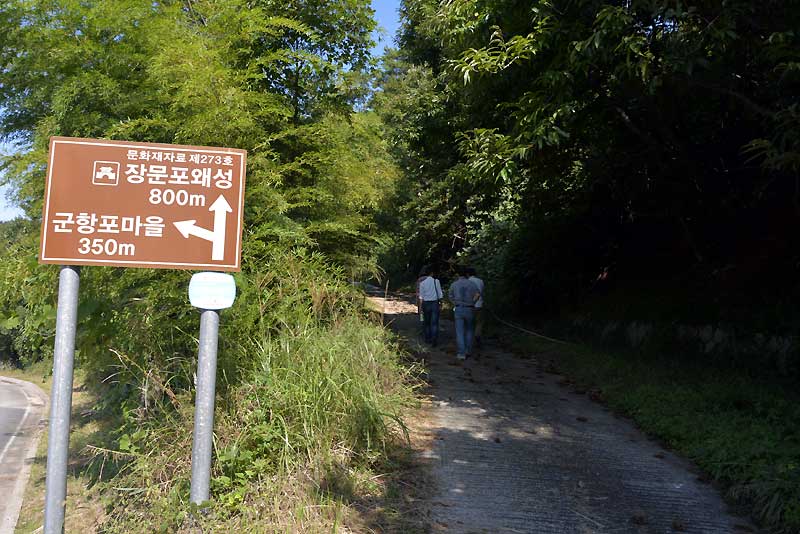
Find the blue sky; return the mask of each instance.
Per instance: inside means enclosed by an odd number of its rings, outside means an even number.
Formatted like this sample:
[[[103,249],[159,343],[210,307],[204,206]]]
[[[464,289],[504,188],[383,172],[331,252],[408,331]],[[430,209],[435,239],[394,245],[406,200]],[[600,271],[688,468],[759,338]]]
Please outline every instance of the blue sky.
[[[9,204],[6,199],[6,196],[8,192],[6,187],[0,185],[0,221],[10,220],[18,216],[22,215],[22,211],[18,208]],[[6,155],[13,149],[10,145],[0,142],[0,155]]]
[[[379,26],[386,30],[385,34],[381,36],[375,34],[374,38],[377,44],[373,51],[376,55],[380,55],[385,47],[395,46],[393,40],[399,25],[399,18],[398,9],[400,4],[400,0],[372,0],[372,6],[375,11],[375,16],[378,22]],[[378,43],[379,38],[384,39]]]
[[[372,0],[372,6],[375,11],[375,16],[380,27],[384,30],[381,34],[377,32],[373,37],[376,42],[373,52],[376,55],[381,55],[385,47],[390,47],[394,46],[394,37],[399,25],[399,18],[398,9],[400,4],[400,0]],[[0,221],[8,220],[23,214],[20,209],[8,203],[6,196],[8,193],[8,188],[0,186]],[[10,145],[0,143],[0,154],[7,154],[11,149]]]

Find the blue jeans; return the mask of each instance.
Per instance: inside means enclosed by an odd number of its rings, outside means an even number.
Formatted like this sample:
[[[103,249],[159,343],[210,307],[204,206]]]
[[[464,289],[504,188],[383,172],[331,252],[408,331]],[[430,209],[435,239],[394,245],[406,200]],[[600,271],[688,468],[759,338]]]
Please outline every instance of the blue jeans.
[[[436,345],[438,337],[440,308],[438,301],[422,301],[423,321],[423,332],[425,341],[434,345]]]
[[[474,330],[474,308],[468,307],[456,306],[454,310],[454,317],[456,334],[457,350],[458,354],[467,355],[471,354]]]

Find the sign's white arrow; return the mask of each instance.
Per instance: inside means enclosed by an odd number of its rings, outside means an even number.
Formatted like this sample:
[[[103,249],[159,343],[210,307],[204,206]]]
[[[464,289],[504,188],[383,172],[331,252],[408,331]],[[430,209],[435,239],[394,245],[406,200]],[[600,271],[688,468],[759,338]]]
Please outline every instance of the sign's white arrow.
[[[231,213],[233,210],[223,195],[221,194],[216,200],[208,209],[214,213],[214,221],[213,230],[209,230],[196,225],[196,220],[188,220],[175,222],[173,223],[185,239],[192,235],[211,242],[212,244],[212,261],[220,261],[224,259],[224,251],[227,213]]]

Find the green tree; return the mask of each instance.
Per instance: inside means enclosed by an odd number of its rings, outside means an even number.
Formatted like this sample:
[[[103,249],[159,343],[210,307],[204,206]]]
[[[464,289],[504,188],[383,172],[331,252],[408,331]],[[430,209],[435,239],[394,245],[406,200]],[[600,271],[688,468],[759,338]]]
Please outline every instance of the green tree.
[[[244,236],[243,282],[271,267],[274,260],[291,249],[303,254],[321,253],[332,263],[351,272],[375,271],[372,249],[375,238],[370,216],[381,202],[394,173],[373,117],[352,111],[369,55],[369,34],[374,25],[367,1],[319,5],[252,2],[110,0],[93,2],[39,0],[6,2],[0,8],[0,105],[5,111],[0,119],[2,136],[19,142],[22,150],[4,161],[5,176],[34,224],[16,245],[14,261],[3,263],[3,311],[22,320],[16,343],[29,361],[49,355],[52,331],[43,330],[55,306],[54,269],[36,266],[36,222],[40,217],[49,136],[58,135],[245,148],[249,151]],[[181,372],[172,355],[191,353],[190,315],[182,290],[188,273],[88,268],[83,273],[81,340],[83,347],[95,347],[92,363],[99,373],[118,358],[107,349],[138,357],[137,364]],[[300,56],[307,65],[300,68],[302,86],[287,86],[285,77]],[[244,321],[231,343],[237,345],[264,325]],[[161,332],[146,339],[139,334],[152,328]]]
[[[223,314],[220,339],[216,455],[212,485],[220,513],[202,517],[212,531],[227,532],[244,523],[259,531],[279,530],[261,505],[291,483],[270,494],[267,482],[325,468],[333,461],[350,473],[352,463],[379,455],[403,396],[403,372],[393,364],[397,354],[380,328],[365,324],[357,293],[346,278],[376,272],[375,245],[381,241],[372,219],[384,207],[397,175],[375,113],[360,111],[367,86],[372,12],[366,0],[301,2],[190,0],[9,0],[0,7],[0,136],[18,142],[19,152],[3,161],[4,174],[31,221],[0,243],[0,350],[9,342],[24,363],[49,357],[52,352],[57,268],[37,265],[38,234],[49,137],[56,135],[244,148],[248,151],[242,269],[237,275],[237,303]],[[119,451],[100,460],[100,477],[118,476],[107,505],[103,528],[108,532],[148,529],[176,532],[187,514],[188,463],[197,313],[187,303],[186,288],[190,273],[183,271],[86,267],[81,272],[77,360],[103,394],[98,410],[116,417],[102,449]],[[119,486],[143,488],[141,492],[118,492]],[[309,491],[310,502],[323,499]],[[243,511],[245,494],[252,507]]]
[[[386,95],[393,93],[392,84],[411,84],[421,68],[431,73],[427,103],[389,123],[406,146],[429,141],[446,146],[426,154],[420,147],[414,167],[405,166],[413,192],[404,191],[408,213],[437,213],[403,235],[406,241],[425,233],[452,238],[428,240],[434,256],[454,258],[460,255],[482,262],[501,279],[515,280],[518,287],[546,289],[552,296],[581,295],[602,267],[614,264],[633,270],[691,270],[696,264],[707,274],[746,255],[746,246],[764,233],[784,233],[775,212],[798,215],[796,198],[797,72],[797,2],[613,2],[589,0],[568,3],[410,0],[404,2],[400,54],[411,66],[387,71]],[[425,195],[437,187],[453,196],[450,212],[441,205],[443,194]],[[781,265],[790,265],[797,255],[783,253]],[[435,101],[439,113],[424,113]]]
[[[264,89],[288,97],[294,125],[307,121],[324,110],[335,109],[340,112],[349,110],[356,99],[363,98],[365,90],[361,73],[370,63],[369,49],[372,44],[371,33],[376,26],[369,0],[348,0],[333,2],[319,0],[305,1],[288,1],[260,0],[252,3],[251,8],[264,16],[283,21],[282,31],[263,31],[242,43],[238,53],[241,66],[259,67],[263,76],[257,83]],[[290,13],[290,18],[283,18]]]

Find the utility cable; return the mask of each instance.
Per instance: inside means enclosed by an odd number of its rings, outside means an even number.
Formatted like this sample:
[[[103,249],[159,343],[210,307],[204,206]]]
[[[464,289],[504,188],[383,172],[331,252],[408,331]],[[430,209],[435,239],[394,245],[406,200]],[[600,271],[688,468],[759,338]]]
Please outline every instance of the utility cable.
[[[491,310],[488,310],[495,319],[499,322],[505,325],[527,334],[537,337],[559,344],[569,344],[569,342],[564,341],[552,338],[527,329],[511,323],[503,319],[498,316]]]

